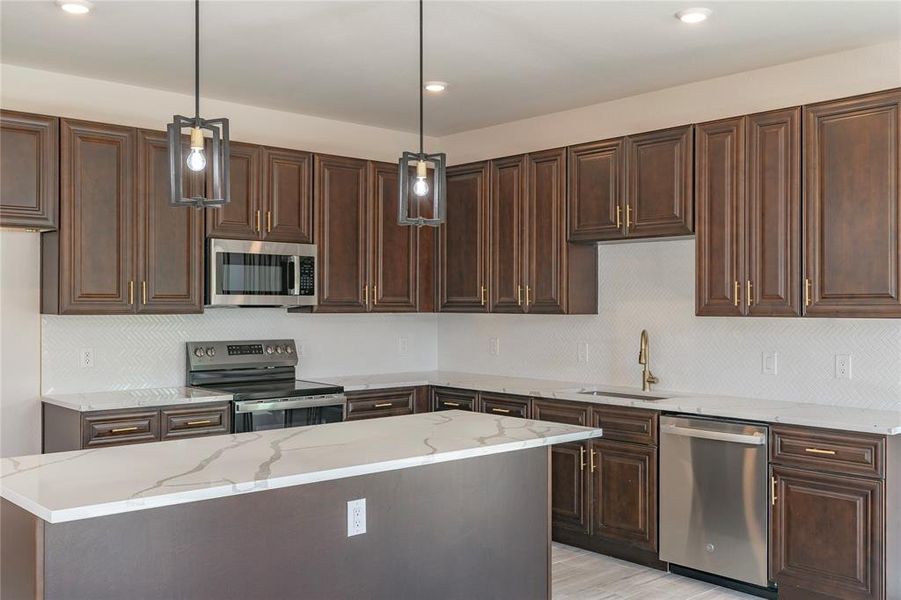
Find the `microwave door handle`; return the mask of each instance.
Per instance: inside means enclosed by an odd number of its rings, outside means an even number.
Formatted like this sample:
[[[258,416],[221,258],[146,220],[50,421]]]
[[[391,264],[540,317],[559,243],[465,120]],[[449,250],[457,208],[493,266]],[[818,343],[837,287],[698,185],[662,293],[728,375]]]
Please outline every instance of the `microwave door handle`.
[[[293,268],[291,271],[293,280],[289,289],[289,295],[296,296],[300,296],[300,264],[297,256],[289,256],[289,262]]]

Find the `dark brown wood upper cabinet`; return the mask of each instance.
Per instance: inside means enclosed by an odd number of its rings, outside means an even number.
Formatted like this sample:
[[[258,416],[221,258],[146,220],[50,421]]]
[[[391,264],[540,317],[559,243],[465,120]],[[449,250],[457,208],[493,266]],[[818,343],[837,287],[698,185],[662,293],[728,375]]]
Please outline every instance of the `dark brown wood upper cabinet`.
[[[901,88],[853,98],[815,104],[804,108],[805,186],[804,190],[805,266],[805,315],[840,317],[900,317],[901,313],[901,190]]]
[[[568,149],[569,171],[569,192],[570,204],[568,234],[570,241],[597,241],[623,238],[625,234],[623,213],[625,209],[623,180],[625,163],[624,158],[624,137],[616,139],[573,146]]]
[[[374,312],[413,312],[417,311],[418,251],[418,227],[398,225],[399,180],[398,165],[386,163],[370,163],[369,174],[370,196],[371,243],[369,248],[371,267],[370,274],[371,298],[370,309]]]
[[[51,230],[57,227],[59,179],[59,120],[55,117],[0,110],[0,227],[18,227],[41,230]]]
[[[314,161],[314,194],[316,238],[318,246],[318,279],[319,299],[316,310],[320,312],[365,312],[370,305],[372,294],[368,281],[369,213],[367,206],[367,161],[350,158],[324,155],[316,155]]]
[[[800,107],[751,115],[747,122],[748,165],[747,176],[747,271],[745,286],[745,304],[748,314],[755,316],[800,316],[800,213],[801,115]]]
[[[528,155],[528,193],[527,234],[526,239],[528,262],[528,274],[526,304],[529,312],[562,314],[567,312],[569,275],[567,268],[566,215],[566,150],[562,148]]]
[[[206,215],[206,235],[210,237],[253,240],[260,239],[264,228],[262,209],[260,175],[261,171],[262,151],[260,146],[231,141],[229,170],[230,182],[230,202],[223,206],[205,209]]]
[[[694,231],[693,188],[692,174],[693,166],[693,125],[674,128],[628,136],[626,140],[626,161],[625,220],[626,236],[639,238],[676,236],[690,234]]]
[[[440,310],[446,312],[488,312],[488,215],[489,193],[489,165],[485,162],[480,162],[447,168],[447,191],[446,222],[439,228],[438,261]]]
[[[309,152],[264,147],[262,151],[263,182],[262,211],[261,220],[265,221],[261,234],[262,238],[271,241],[295,243],[313,243],[313,215],[311,197],[311,170],[312,156]]]
[[[136,254],[135,297],[136,310],[140,313],[201,313],[203,308],[203,210],[170,206],[168,148],[166,132],[138,131],[137,144],[138,174],[135,231]],[[203,178],[186,170],[186,188],[191,195],[202,193]]]
[[[524,298],[526,291],[526,224],[527,164],[525,155],[520,155],[492,161],[490,175],[491,186],[489,214],[490,232],[490,243],[489,254],[490,260],[489,303],[491,312],[521,313],[525,311]]]
[[[697,125],[696,130],[696,199],[697,221],[696,254],[696,314],[703,316],[739,316],[744,314],[743,294],[745,258],[744,254],[745,156],[745,119],[741,117]]]
[[[42,312],[65,314],[111,314],[130,313],[135,311],[134,245],[131,239],[135,204],[135,156],[136,132],[133,128],[71,120],[61,120],[61,162],[60,229],[42,236]]]

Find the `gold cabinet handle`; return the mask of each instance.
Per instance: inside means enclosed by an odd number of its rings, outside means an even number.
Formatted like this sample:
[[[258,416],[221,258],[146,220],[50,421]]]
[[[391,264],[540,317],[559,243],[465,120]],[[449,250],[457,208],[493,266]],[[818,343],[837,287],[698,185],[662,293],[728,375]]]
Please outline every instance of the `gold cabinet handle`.
[[[491,409],[493,413],[494,412],[499,413],[508,414],[511,412],[510,409],[500,408],[495,407]]]
[[[487,302],[486,297],[486,291],[487,291],[485,286],[481,286],[480,292],[481,306],[485,306]]]
[[[147,292],[146,281],[142,281],[141,286],[142,304],[145,305],[147,304]]]
[[[522,306],[522,286],[518,284],[517,289],[517,305]]]
[[[593,472],[596,470],[596,451],[592,450],[590,457],[590,471]]]
[[[460,403],[448,401],[443,401],[444,406],[459,407],[460,405]]]
[[[191,426],[208,425],[212,423],[212,421],[208,419],[204,419],[206,420],[188,421],[186,424],[189,426]]]
[[[256,214],[256,231],[260,233],[261,227],[261,211],[257,209]]]
[[[626,229],[627,229],[632,226],[631,217],[632,209],[631,205],[626,204]]]
[[[378,299],[378,291],[377,284],[374,284],[373,287],[373,297],[372,297],[374,306],[375,305],[377,305]]]
[[[137,426],[130,426],[132,427],[114,428],[111,431],[111,433],[116,434],[134,431],[135,431],[139,430]]]
[[[816,448],[805,448],[805,452],[813,454],[824,455],[834,456],[837,453],[833,450],[828,450]]]
[[[616,208],[616,228],[619,229],[622,227],[622,210],[621,206],[617,205]]]
[[[383,408],[392,407],[394,403],[390,402],[386,402],[382,403],[377,403],[373,406],[376,408]]]
[[[752,304],[752,282],[749,280],[747,280],[746,289],[746,302],[747,306],[751,306]]]
[[[804,300],[805,306],[811,306],[811,299],[812,283],[810,278],[805,278],[805,289]]]
[[[734,283],[734,298],[733,300],[734,306],[739,306],[740,300],[740,283],[736,280]]]
[[[771,479],[771,505],[775,506],[777,498],[777,492],[776,494],[777,485],[777,481],[774,475]]]
[[[272,230],[272,215],[271,210],[267,210],[267,232],[271,232]]]
[[[134,302],[134,281],[129,281],[128,284],[128,304],[133,306]]]
[[[368,305],[369,303],[369,288],[368,284],[365,284],[363,289],[364,301],[364,305]]]
[[[580,450],[580,469],[584,471],[585,467],[586,467],[585,456],[585,447],[581,445]]]

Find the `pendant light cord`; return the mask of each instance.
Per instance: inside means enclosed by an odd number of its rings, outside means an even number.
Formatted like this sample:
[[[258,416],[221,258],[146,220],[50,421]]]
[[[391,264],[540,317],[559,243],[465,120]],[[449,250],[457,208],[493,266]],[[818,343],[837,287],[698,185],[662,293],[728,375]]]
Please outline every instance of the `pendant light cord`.
[[[423,0],[419,0],[419,129],[420,155],[424,155],[423,132],[423,97],[424,93],[423,68]]]
[[[200,85],[199,62],[200,43],[199,40],[200,31],[199,16],[200,4],[199,0],[195,0],[195,85],[195,123],[199,128],[200,122],[200,115],[199,108],[200,100],[199,93]]]

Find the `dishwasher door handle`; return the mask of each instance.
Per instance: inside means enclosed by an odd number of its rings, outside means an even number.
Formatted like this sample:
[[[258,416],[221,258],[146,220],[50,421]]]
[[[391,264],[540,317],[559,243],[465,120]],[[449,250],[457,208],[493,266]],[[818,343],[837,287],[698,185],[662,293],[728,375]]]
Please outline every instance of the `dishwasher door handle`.
[[[716,431],[704,429],[686,428],[673,425],[664,425],[660,427],[662,433],[687,437],[704,439],[750,445],[761,446],[765,444],[766,436],[760,433],[748,434],[740,434]]]

